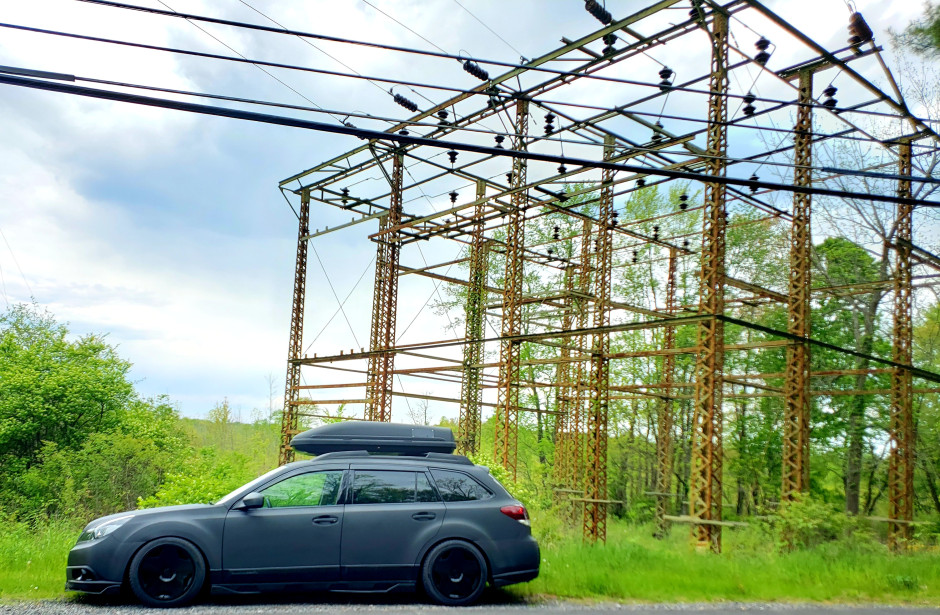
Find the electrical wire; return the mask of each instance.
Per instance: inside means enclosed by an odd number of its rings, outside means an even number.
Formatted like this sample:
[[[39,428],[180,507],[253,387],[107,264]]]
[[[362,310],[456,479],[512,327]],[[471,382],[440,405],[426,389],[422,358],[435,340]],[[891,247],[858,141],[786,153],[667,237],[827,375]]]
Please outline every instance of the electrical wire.
[[[314,244],[309,244],[312,249],[317,260],[322,270],[334,297],[340,307],[340,310],[348,326],[357,347],[361,345],[360,344],[353,328],[343,307],[343,302],[340,301],[333,285],[331,279],[322,262]]]
[[[520,59],[524,62],[525,58],[524,54],[511,44],[471,11],[458,0],[453,0],[456,4],[491,33],[495,36],[516,53],[519,55]]]
[[[25,275],[18,261],[11,245],[3,231],[0,227],[0,236],[3,240],[22,278],[24,283],[29,291],[31,300],[35,301],[36,297],[34,292]]]
[[[237,55],[244,60],[249,62],[268,76],[276,81],[296,94],[300,97],[316,107],[321,108],[315,102],[270,72],[264,69],[258,62],[252,61],[232,47],[194,21],[188,20],[186,21]],[[162,0],[157,0],[164,6],[175,13],[175,10]],[[334,120],[341,121],[339,117],[332,116]]]
[[[366,274],[372,267],[375,262],[375,255],[367,265],[347,295],[327,322],[321,329],[304,351],[305,355],[319,339],[332,322],[336,315],[342,311],[346,303],[357,288]]]
[[[451,149],[495,156],[512,156],[524,159],[556,163],[563,162],[585,167],[615,170],[697,181],[706,181],[706,177],[697,173],[674,169],[639,167],[635,165],[574,158],[561,159],[557,156],[528,151],[516,151],[464,143],[389,133],[350,126],[338,126],[290,117],[276,116],[226,108],[141,96],[119,92],[95,89],[60,83],[0,74],[0,83],[115,101],[165,108],[204,114],[314,130],[322,132],[346,134],[368,139],[391,140],[407,145],[426,145],[438,149]],[[707,181],[749,187],[753,186],[775,190],[893,202],[909,202],[916,205],[931,206],[940,205],[931,201],[925,202],[913,199],[900,199],[888,195],[862,194],[812,187],[760,182],[727,177],[708,176]],[[935,181],[931,179],[912,177],[914,182]]]

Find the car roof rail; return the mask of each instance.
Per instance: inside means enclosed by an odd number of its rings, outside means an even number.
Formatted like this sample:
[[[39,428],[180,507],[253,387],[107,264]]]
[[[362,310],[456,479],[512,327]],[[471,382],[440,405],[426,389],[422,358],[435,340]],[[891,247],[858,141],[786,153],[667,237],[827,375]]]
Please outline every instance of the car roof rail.
[[[325,453],[320,455],[315,458],[315,460],[372,457],[379,457],[389,459],[416,459],[416,458],[463,465],[474,465],[472,461],[465,456],[461,455],[431,452],[425,453],[371,453],[365,450],[358,450],[354,451],[340,451]]]

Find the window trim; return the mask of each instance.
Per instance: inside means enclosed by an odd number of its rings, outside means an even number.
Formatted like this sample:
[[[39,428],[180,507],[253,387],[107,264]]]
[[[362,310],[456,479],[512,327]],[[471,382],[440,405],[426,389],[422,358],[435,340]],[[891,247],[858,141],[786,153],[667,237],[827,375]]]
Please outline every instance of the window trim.
[[[469,473],[457,469],[437,467],[429,467],[428,472],[434,481],[434,485],[441,499],[444,504],[456,504],[468,502],[481,502],[490,500],[496,498],[497,494],[491,489],[484,484]],[[469,478],[490,496],[484,498],[465,500],[457,500],[449,501],[443,498],[443,493],[439,486],[436,484],[436,480],[433,474],[434,470],[454,473],[463,475]]]

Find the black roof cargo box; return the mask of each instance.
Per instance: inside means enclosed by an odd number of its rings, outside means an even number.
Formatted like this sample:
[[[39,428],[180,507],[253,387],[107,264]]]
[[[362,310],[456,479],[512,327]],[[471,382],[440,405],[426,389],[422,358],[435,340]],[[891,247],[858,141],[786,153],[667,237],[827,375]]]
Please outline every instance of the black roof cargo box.
[[[375,453],[392,453],[416,455],[427,453],[453,453],[456,447],[452,431],[445,427],[432,427],[378,422],[356,421],[345,421],[337,423],[329,424],[305,431],[295,436],[290,443],[295,450],[314,455],[344,451],[363,450]]]

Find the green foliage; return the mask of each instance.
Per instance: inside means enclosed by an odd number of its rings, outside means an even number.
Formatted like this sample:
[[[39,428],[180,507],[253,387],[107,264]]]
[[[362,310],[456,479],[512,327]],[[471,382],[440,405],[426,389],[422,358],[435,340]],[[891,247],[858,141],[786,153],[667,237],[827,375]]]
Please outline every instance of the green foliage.
[[[895,40],[903,46],[923,55],[934,56],[940,54],[940,6],[933,3],[926,3],[921,19],[913,22],[901,34],[895,34]]]
[[[90,434],[113,430],[120,420],[121,411],[134,399],[133,387],[126,377],[131,365],[120,358],[102,336],[88,335],[73,341],[68,338],[68,329],[35,305],[19,304],[0,317],[0,481],[24,470],[36,463],[46,441],[65,448],[79,448]]]
[[[9,506],[17,518],[33,521],[48,517],[88,519],[134,508],[138,497],[152,494],[160,485],[166,472],[175,465],[175,457],[184,447],[177,412],[166,404],[136,400],[119,415],[119,422],[111,432],[90,434],[78,449],[63,447],[53,442],[46,442],[37,457],[37,461],[25,471],[11,478],[7,495]]]
[[[808,497],[804,497],[791,502],[782,503],[776,515],[772,517],[769,525],[772,535],[781,549],[788,550],[817,547],[824,544],[838,542],[861,549],[866,545],[881,547],[874,540],[868,524],[856,516],[850,516],[832,506]]]
[[[212,448],[206,447],[184,460],[179,470],[168,473],[159,489],[152,495],[140,498],[137,503],[139,508],[150,508],[159,506],[200,503],[211,503],[256,477],[258,473],[251,469],[251,464],[248,456],[234,451],[222,452]]]

